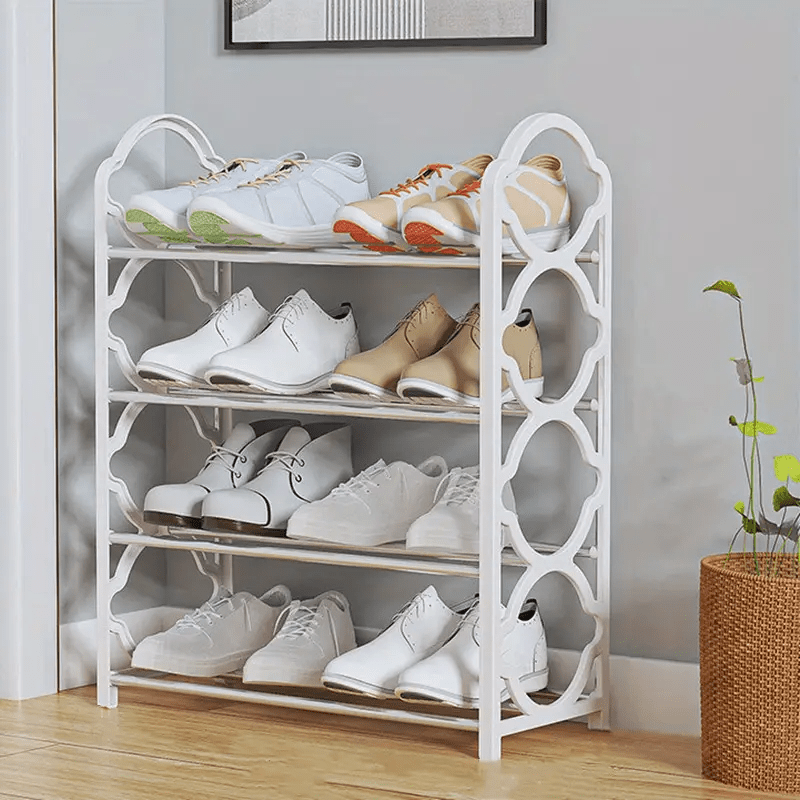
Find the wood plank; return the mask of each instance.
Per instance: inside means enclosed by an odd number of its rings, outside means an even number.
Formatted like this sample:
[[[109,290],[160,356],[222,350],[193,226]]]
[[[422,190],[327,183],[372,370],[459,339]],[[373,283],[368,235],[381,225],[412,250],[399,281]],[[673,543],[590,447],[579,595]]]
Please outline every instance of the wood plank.
[[[25,737],[17,737],[0,734],[0,758],[18,753],[41,748],[51,746],[50,742],[43,738]]]
[[[56,742],[55,746],[10,753],[0,760],[0,788],[14,800],[91,800],[96,797],[123,800],[254,798],[273,797],[290,800],[502,800],[599,800],[624,798],[628,800],[763,800],[763,793],[752,793],[705,780],[700,773],[699,741],[695,738],[621,732],[594,732],[577,723],[565,723],[506,738],[500,764],[481,764],[476,758],[476,737],[472,733],[371,720],[364,720],[131,689],[123,689],[118,710],[98,709],[92,692],[82,690],[16,704],[0,704],[0,724],[8,748],[28,746],[41,736]]]

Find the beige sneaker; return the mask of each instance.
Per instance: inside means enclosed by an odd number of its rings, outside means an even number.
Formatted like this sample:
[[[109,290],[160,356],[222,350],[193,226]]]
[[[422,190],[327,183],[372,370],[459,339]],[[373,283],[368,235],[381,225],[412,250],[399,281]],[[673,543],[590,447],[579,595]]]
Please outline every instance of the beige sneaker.
[[[362,397],[366,394],[381,399],[396,398],[397,381],[408,366],[431,355],[444,345],[456,329],[457,324],[439,303],[436,295],[432,294],[415,306],[398,324],[390,335],[377,347],[350,357],[339,364],[330,379],[330,387],[335,393],[348,396],[354,394]]]
[[[480,404],[479,387],[480,355],[480,315],[479,304],[475,304],[468,312],[447,344],[434,354],[409,366],[398,381],[397,392],[404,399],[421,403],[442,402],[476,406]],[[529,309],[523,309],[514,324],[507,327],[503,335],[503,349],[517,362],[525,384],[533,387],[535,397],[541,396],[543,388],[541,349],[532,313]],[[504,374],[502,380],[502,401],[507,402],[515,399]]]
[[[570,201],[561,161],[554,155],[538,155],[522,165],[510,175],[505,189],[506,197],[526,233],[538,247],[546,251],[553,251],[569,240]],[[424,252],[451,255],[475,252],[480,242],[480,181],[475,181],[443,199],[417,206],[404,215],[402,223],[403,235],[407,243]],[[520,255],[505,225],[503,231],[503,254]]]
[[[458,164],[433,163],[424,167],[417,176],[368,200],[351,203],[342,207],[336,214],[333,229],[341,243],[350,245],[356,243],[370,250],[380,252],[401,252],[413,249],[404,239],[400,229],[403,216],[410,208],[438,200],[481,178],[486,168],[494,158],[486,153]]]

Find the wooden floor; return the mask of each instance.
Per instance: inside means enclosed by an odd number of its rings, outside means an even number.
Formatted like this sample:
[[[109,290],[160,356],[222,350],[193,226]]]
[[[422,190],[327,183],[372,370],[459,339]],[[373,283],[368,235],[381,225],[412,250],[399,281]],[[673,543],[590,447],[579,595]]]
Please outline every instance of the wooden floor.
[[[475,734],[394,723],[353,720],[306,712],[276,710],[248,704],[122,689],[116,711],[97,708],[92,688],[18,703],[0,701],[0,799],[73,800],[376,800],[582,800],[652,800],[656,798],[765,798],[700,778],[699,742],[691,738],[620,732],[594,732],[579,724],[568,723],[510,737],[504,743],[504,758],[498,765],[477,762]]]

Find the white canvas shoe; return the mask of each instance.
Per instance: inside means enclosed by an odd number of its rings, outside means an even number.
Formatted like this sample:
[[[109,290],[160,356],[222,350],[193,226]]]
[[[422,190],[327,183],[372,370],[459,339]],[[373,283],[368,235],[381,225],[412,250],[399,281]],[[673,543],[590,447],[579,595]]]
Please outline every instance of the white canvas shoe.
[[[302,288],[296,293],[286,299],[272,315],[265,330],[246,344],[223,352],[211,359],[205,372],[205,379],[213,385],[242,390],[257,389],[268,393],[298,395],[328,388],[331,374],[340,362],[360,351],[356,322],[351,307],[345,304],[329,315]]]
[[[462,614],[448,607],[439,597],[434,587],[429,586],[402,609],[394,618],[390,626],[372,641],[338,657],[329,663],[322,676],[322,683],[329,688],[366,694],[373,697],[393,697],[399,675],[406,669],[433,654],[454,634],[463,618]]]
[[[186,244],[199,242],[200,238],[190,232],[186,214],[189,204],[198,197],[208,192],[233,188],[243,182],[253,180],[274,171],[284,159],[306,159],[305,153],[297,151],[276,159],[237,158],[230,161],[218,171],[171,188],[141,192],[131,197],[125,208],[125,223],[130,231],[156,244]]]
[[[237,488],[211,492],[204,500],[202,506],[202,528],[210,530],[223,530],[247,533],[262,534],[286,527],[287,520],[300,507],[325,496],[332,488],[353,475],[351,452],[351,427],[338,423],[313,423],[304,427],[296,426],[288,431],[274,452],[267,455],[267,463],[253,479]]]
[[[395,694],[403,700],[432,700],[463,708],[477,708],[479,701],[479,610],[477,605],[466,617],[456,634],[433,655],[406,670],[399,676]],[[516,623],[503,640],[501,674],[501,702],[510,697],[503,677],[519,677],[524,692],[531,693],[546,688],[548,679],[547,650],[545,633],[535,600],[528,600],[523,606]]]
[[[333,489],[327,497],[299,509],[290,517],[286,535],[291,538],[307,539],[358,546],[374,546],[404,539],[411,522],[432,508],[437,487],[447,472],[446,462],[439,456],[432,456],[417,467],[398,461],[388,464],[380,460],[347,482]]]
[[[214,311],[205,324],[189,336],[148,349],[142,355],[137,365],[137,373],[143,379],[162,384],[207,388],[204,376],[210,362],[215,355],[248,342],[265,328],[270,318],[269,312],[261,305],[248,287],[233,295]]]
[[[225,589],[194,612],[185,616],[170,629],[146,638],[136,648],[132,657],[132,667],[199,677],[212,677],[240,669],[254,652],[268,643],[272,639],[278,618],[291,602],[290,589],[278,584],[259,598],[247,592],[232,594]]]
[[[431,510],[414,521],[407,532],[406,549],[438,550],[472,554],[479,554],[479,467],[469,468],[454,468],[437,490],[436,503]],[[502,491],[503,504],[511,511],[517,511],[511,487],[507,482]],[[503,526],[503,548],[509,544],[507,527]]]
[[[183,484],[168,484],[152,487],[147,493],[143,504],[145,521],[152,524],[196,528],[201,528],[202,504],[208,494],[216,490],[236,488],[250,480],[264,464],[268,454],[273,452],[290,428],[299,424],[295,419],[274,419],[237,424],[222,445],[212,447],[212,452],[195,478]]]
[[[348,601],[340,592],[329,591],[309,600],[293,601],[276,624],[277,632],[274,638],[264,647],[253,654],[244,665],[243,678],[245,683],[289,684],[317,687],[321,685],[321,677],[326,666],[331,660],[355,647],[355,635]]]
[[[231,239],[241,240],[253,245],[265,247],[279,246],[316,247],[336,244],[332,228],[334,216],[340,207],[351,202],[369,199],[369,188],[363,159],[355,153],[343,152],[326,159],[289,159],[280,164],[274,172],[243,184],[231,191],[203,195],[194,200],[188,210],[189,225],[192,231],[218,243],[230,243]]]

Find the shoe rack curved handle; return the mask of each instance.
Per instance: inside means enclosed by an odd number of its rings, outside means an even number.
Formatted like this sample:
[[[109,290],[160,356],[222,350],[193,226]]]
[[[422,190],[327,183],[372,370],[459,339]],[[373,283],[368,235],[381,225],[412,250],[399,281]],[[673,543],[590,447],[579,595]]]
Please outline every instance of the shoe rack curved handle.
[[[579,124],[562,114],[542,113],[527,117],[514,128],[483,176],[481,192],[481,290],[480,571],[481,634],[479,751],[482,759],[499,759],[501,737],[509,733],[591,713],[597,727],[608,727],[608,649],[610,518],[610,445],[611,217],[612,189],[610,173]],[[595,620],[595,635],[582,651],[576,673],[560,699],[547,706],[537,704],[523,693],[518,678],[504,678],[521,715],[510,720],[500,720],[501,654],[503,634],[515,624],[520,608],[542,577],[550,573],[561,573],[575,590],[583,610]],[[578,295],[584,313],[596,322],[598,332],[594,343],[583,352],[577,375],[563,397],[553,402],[543,402],[526,388],[516,362],[502,350],[502,332],[514,322],[533,283],[550,269],[562,273]],[[594,470],[597,480],[594,490],[584,500],[575,525],[565,543],[550,554],[538,553],[527,543],[516,515],[499,503],[502,488],[517,472],[524,452],[537,430],[551,421],[566,427],[575,439],[583,461]],[[544,251],[529,239],[506,198],[505,186],[533,140],[551,129],[562,132],[577,145],[585,166],[596,178],[598,193],[566,243],[553,252]],[[528,566],[512,590],[505,616],[501,604],[501,523],[509,527],[513,547]],[[515,433],[504,457],[502,448],[501,381],[502,373],[528,416]],[[517,276],[503,302],[502,238],[504,226],[527,262]],[[596,592],[574,559],[595,526],[597,539],[592,551],[597,572]],[[577,402],[586,395],[596,374],[597,398],[591,405],[596,412],[596,436],[576,413]],[[596,233],[597,257],[586,269],[598,268],[591,279],[577,259]],[[588,697],[581,694],[595,670],[595,688]]]

